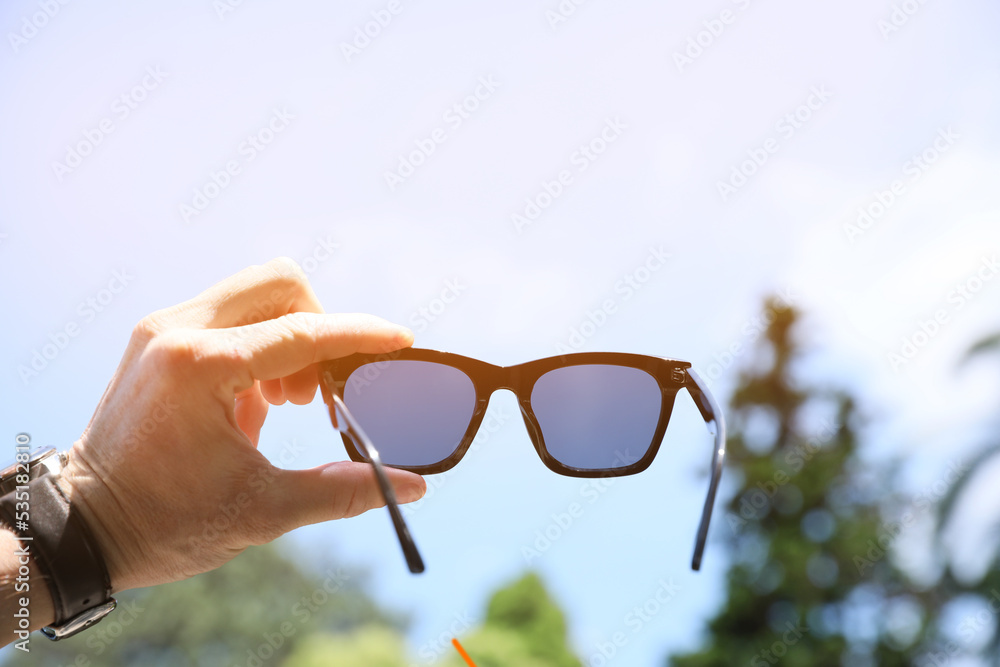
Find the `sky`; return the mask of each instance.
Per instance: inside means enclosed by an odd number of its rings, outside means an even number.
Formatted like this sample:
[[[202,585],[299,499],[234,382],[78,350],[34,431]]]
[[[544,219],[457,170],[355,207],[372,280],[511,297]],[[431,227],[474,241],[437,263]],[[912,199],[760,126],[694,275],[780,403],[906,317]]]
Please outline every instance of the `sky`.
[[[985,0],[815,3],[745,0],[702,3],[589,1],[476,3],[381,0],[351,3],[186,0],[160,5],[9,0],[0,9],[0,276],[3,282],[2,438],[30,432],[34,443],[66,448],[81,434],[137,322],[153,310],[181,302],[240,269],[285,254],[300,262],[327,311],[370,312],[414,328],[417,344],[507,365],[555,354],[562,348],[635,352],[691,360],[724,402],[759,326],[765,295],[779,293],[806,314],[800,335],[811,351],[802,369],[809,381],[851,387],[872,417],[872,459],[901,458],[903,480],[913,492],[925,492],[987,439],[999,391],[995,364],[959,364],[970,344],[1000,327],[1000,47],[996,40],[1000,7]],[[660,455],[647,472],[598,489],[548,472],[533,452],[510,393],[497,393],[491,405],[494,427],[455,470],[429,480],[428,497],[406,513],[429,570],[423,577],[408,575],[384,511],[296,531],[281,540],[314,560],[333,559],[369,567],[377,600],[413,616],[408,639],[414,659],[463,617],[481,618],[488,593],[530,567],[539,570],[569,617],[572,644],[588,666],[598,663],[598,646],[619,631],[629,639],[609,665],[655,665],[667,652],[697,647],[703,625],[722,600],[725,554],[710,545],[700,574],[688,568],[712,443],[689,397],[680,397]],[[260,449],[274,461],[303,468],[346,457],[320,405],[272,408]],[[969,496],[952,552],[969,577],[986,566],[975,558],[1000,498],[985,474]],[[638,624],[632,610],[654,598],[665,582],[672,585],[670,599]],[[559,537],[529,563],[523,552],[547,530]],[[552,528],[575,501],[584,511],[565,530]],[[711,534],[728,529],[717,513]]]

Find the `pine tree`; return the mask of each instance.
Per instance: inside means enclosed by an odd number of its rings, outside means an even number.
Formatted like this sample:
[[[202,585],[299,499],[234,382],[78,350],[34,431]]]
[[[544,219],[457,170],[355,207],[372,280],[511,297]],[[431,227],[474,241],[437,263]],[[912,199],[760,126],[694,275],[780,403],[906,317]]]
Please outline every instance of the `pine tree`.
[[[736,483],[736,491],[721,513],[719,526],[732,557],[724,606],[708,624],[703,650],[668,658],[667,664],[677,667],[781,666],[906,665],[922,653],[932,596],[914,592],[905,575],[893,564],[892,547],[903,528],[893,511],[904,505],[892,491],[891,476],[865,462],[859,453],[862,418],[850,394],[799,384],[795,371],[802,355],[794,336],[798,313],[772,299],[764,307],[777,314],[758,344],[755,365],[743,371],[726,414],[730,427],[728,467],[725,478]]]

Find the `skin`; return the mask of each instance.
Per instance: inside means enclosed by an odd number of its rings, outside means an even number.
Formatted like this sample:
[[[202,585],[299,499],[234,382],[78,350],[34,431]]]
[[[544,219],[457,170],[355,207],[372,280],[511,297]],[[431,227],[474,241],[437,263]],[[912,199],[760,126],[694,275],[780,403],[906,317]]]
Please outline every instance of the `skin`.
[[[317,390],[316,362],[360,352],[383,353],[412,345],[412,333],[405,328],[366,314],[325,314],[300,267],[291,259],[281,258],[240,271],[187,302],[150,314],[136,326],[120,364],[81,438],[74,444],[59,482],[94,533],[108,566],[114,592],[177,581],[220,567],[251,545],[264,544],[300,526],[355,516],[385,505],[370,465],[352,462],[335,462],[307,470],[283,470],[272,465],[256,448],[269,405],[310,403]],[[0,642],[16,640],[13,614],[18,609],[13,586],[18,569],[14,534],[0,528]],[[36,629],[54,622],[52,604],[45,584],[31,564],[31,629]],[[386,470],[401,503],[417,501],[427,490],[422,476],[391,468]]]

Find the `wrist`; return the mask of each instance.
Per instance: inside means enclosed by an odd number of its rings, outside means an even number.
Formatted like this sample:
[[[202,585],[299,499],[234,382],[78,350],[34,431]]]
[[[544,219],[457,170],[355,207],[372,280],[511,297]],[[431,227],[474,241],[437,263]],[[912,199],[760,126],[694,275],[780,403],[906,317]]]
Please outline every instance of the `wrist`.
[[[30,560],[37,566],[36,580],[46,579],[51,607],[43,633],[51,639],[60,639],[74,635],[99,621],[114,609],[116,602],[111,596],[111,581],[98,543],[76,505],[68,497],[58,474],[42,474],[0,497],[0,521],[16,535],[15,542],[23,543],[13,554],[16,571],[28,578],[29,592],[31,575]],[[26,608],[29,602],[18,599],[19,607]],[[17,474],[27,477],[31,475],[30,471]],[[35,625],[29,621],[26,626]]]
[[[103,481],[75,455],[56,481],[58,485],[77,513],[89,530],[103,559],[108,572],[112,594],[130,588],[136,587],[131,581],[133,577],[127,567],[130,560],[122,551],[120,540],[116,537],[111,528],[115,520],[116,510],[112,505]]]

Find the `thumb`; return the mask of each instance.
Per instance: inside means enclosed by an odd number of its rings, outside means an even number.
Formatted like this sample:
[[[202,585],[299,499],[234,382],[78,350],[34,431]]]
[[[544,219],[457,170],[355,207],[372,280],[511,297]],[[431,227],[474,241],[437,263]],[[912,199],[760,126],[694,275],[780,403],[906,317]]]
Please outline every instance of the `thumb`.
[[[386,503],[378,484],[373,467],[368,463],[341,461],[306,470],[281,470],[272,485],[273,505],[288,524],[287,530],[310,524],[356,516],[371,509],[384,507]],[[426,490],[426,483],[420,475],[407,471],[386,467],[386,472],[400,505],[421,499]]]

